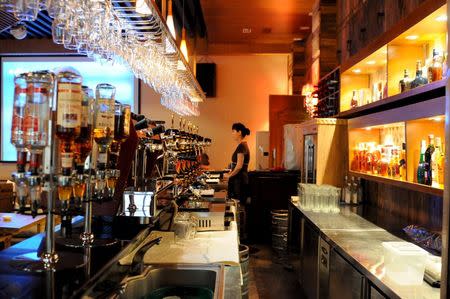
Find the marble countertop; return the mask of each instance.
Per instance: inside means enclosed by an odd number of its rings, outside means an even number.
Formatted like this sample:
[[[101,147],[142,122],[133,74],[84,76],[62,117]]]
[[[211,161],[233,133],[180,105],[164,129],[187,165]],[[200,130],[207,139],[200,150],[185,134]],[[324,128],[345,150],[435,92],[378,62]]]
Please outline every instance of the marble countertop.
[[[402,240],[351,211],[350,207],[341,207],[341,212],[336,214],[328,213],[318,213],[303,210],[296,203],[291,203],[313,224],[320,230],[323,238],[327,241],[341,254],[354,264],[352,265],[365,275],[377,286],[384,292],[391,297],[425,299],[440,298],[440,289],[431,287],[424,280],[422,285],[411,287],[412,286],[405,287],[397,284],[385,277],[384,260],[382,242],[391,241],[400,241]]]

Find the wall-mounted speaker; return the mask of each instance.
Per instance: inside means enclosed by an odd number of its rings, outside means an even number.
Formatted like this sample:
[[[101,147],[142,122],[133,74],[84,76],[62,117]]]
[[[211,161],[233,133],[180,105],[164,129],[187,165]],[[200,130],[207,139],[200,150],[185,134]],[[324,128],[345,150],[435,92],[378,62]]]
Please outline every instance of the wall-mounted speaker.
[[[206,97],[215,97],[216,95],[216,64],[214,63],[197,63],[196,66],[196,78],[206,95]]]

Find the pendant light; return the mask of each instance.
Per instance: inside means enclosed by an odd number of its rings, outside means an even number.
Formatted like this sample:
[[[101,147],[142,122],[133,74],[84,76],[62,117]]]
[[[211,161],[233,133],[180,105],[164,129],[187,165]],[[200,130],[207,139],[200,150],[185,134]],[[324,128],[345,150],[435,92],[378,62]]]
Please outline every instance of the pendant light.
[[[166,21],[167,26],[169,30],[169,31],[174,39],[176,39],[176,33],[175,29],[173,16],[172,9],[172,0],[169,0],[168,3],[168,13]]]
[[[136,3],[136,7],[135,9],[137,13],[144,15],[151,15],[152,13],[150,7],[147,5],[146,0],[137,0]]]
[[[182,53],[186,61],[189,62],[188,50],[186,40],[186,34],[184,26],[184,14],[185,16],[184,7],[184,0],[183,1],[183,21],[182,34],[182,38],[180,46],[180,50]]]

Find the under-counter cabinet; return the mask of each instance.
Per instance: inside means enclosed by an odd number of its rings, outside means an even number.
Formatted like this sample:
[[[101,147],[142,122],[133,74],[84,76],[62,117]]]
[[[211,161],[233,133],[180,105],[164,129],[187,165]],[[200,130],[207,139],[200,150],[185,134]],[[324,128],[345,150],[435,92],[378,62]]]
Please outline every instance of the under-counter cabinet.
[[[318,263],[319,253],[318,255],[319,239],[319,232],[309,223],[302,217],[301,224],[301,262],[300,281],[305,293],[309,299],[314,299],[318,298],[318,274],[319,270]]]
[[[357,270],[335,250],[333,249],[330,253],[329,287],[329,299],[340,299],[344,298],[349,299],[358,299],[365,298],[365,289],[367,280],[364,275]]]

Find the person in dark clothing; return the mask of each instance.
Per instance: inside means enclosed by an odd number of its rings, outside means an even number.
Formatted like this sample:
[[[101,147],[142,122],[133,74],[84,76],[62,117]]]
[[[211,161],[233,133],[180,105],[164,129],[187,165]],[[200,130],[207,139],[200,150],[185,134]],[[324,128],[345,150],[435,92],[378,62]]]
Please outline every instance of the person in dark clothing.
[[[232,126],[232,134],[233,138],[238,144],[232,156],[231,170],[228,175],[228,197],[234,199],[239,200],[243,204],[246,202],[248,194],[247,190],[248,188],[248,166],[250,159],[250,154],[248,146],[246,140],[245,141],[246,136],[250,135],[250,130],[246,126],[241,123],[234,123]]]

